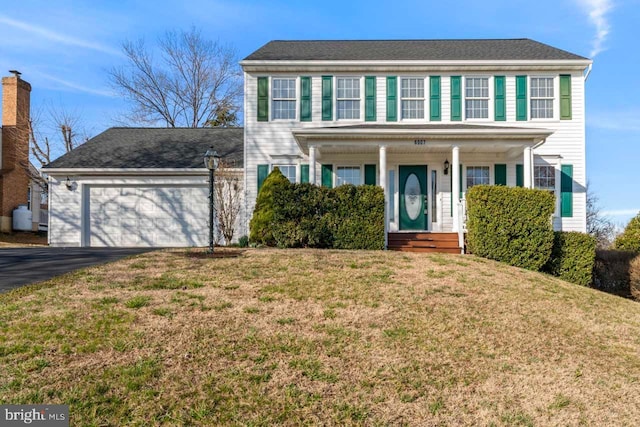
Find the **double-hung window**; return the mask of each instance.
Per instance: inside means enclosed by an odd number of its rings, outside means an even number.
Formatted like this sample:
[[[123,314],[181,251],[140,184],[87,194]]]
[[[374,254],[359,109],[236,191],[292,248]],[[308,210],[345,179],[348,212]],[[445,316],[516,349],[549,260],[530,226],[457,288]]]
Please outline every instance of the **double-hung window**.
[[[540,189],[549,191],[555,195],[556,187],[556,170],[554,166],[545,165],[543,166],[539,166],[535,165],[534,168],[534,187]]]
[[[465,80],[465,117],[468,119],[489,118],[489,82],[487,77],[467,77]]]
[[[361,183],[360,167],[356,166],[352,166],[340,167],[340,165],[337,169],[336,178],[336,186],[347,184],[360,185]]]
[[[531,108],[531,119],[542,118],[553,118],[554,88],[554,79],[551,77],[531,77],[531,84],[530,96]]]
[[[425,103],[424,88],[424,78],[401,78],[401,115],[402,119],[423,119],[425,115],[424,108]]]
[[[272,81],[272,109],[273,119],[288,119],[292,120],[296,118],[296,79],[292,78],[274,78]]]
[[[296,166],[294,165],[274,165],[274,167],[277,167],[280,171],[291,183],[295,183],[296,181]]]
[[[344,77],[337,77],[337,84],[336,96],[337,106],[337,119],[360,119],[360,78]]]
[[[490,168],[487,166],[469,166],[465,169],[467,170],[466,181],[466,188],[468,189],[476,185],[490,185]]]

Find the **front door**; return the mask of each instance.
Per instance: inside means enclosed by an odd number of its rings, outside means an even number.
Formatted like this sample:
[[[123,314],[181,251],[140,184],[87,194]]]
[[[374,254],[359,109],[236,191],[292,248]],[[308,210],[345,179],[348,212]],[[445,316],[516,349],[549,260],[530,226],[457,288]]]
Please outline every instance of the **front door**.
[[[399,200],[400,219],[399,230],[427,230],[428,211],[426,206],[427,196],[427,165],[421,165],[419,166],[399,166]]]

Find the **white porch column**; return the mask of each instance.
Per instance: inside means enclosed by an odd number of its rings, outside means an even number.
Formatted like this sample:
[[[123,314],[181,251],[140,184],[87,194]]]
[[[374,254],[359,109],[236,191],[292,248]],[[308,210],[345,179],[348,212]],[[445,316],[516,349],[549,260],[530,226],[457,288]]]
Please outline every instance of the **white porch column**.
[[[379,186],[383,189],[384,199],[384,248],[387,249],[388,243],[388,204],[389,196],[387,191],[386,178],[387,165],[386,146],[381,144],[379,147]]]
[[[460,175],[460,170],[459,147],[454,145],[452,148],[452,160],[451,167],[452,181],[451,196],[453,199],[452,209],[453,209],[452,215],[453,223],[453,232],[457,232],[460,230],[459,217],[459,209],[460,199],[459,195]]]
[[[532,152],[531,147],[524,147],[524,157],[523,161],[524,167],[523,166],[524,182],[524,188],[532,188]]]
[[[312,145],[310,146],[309,147],[309,181],[310,183],[315,185],[316,183],[316,147]]]
[[[386,182],[387,162],[386,149],[386,145],[379,145],[379,166],[380,170],[379,177],[379,183],[380,187],[382,187],[385,194],[385,199],[387,198],[386,189],[387,189]]]

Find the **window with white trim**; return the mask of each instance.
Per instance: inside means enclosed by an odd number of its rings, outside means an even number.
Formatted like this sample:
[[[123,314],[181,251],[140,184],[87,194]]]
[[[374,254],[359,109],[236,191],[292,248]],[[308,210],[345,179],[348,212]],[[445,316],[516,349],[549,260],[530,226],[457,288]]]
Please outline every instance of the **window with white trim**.
[[[272,81],[272,119],[296,119],[296,78],[274,78]]]
[[[554,79],[551,77],[531,77],[530,101],[531,105],[531,119],[542,118],[553,118],[554,88]]]
[[[424,93],[424,78],[401,78],[401,119],[424,119],[424,113],[425,97]]]
[[[534,164],[534,186],[535,188],[549,191],[555,194],[556,190],[556,170],[554,166],[545,165],[539,166]]]
[[[336,103],[337,119],[360,119],[360,78],[351,78],[337,77],[336,98]]]
[[[466,188],[468,189],[476,185],[490,185],[490,170],[489,166],[467,166],[466,171],[467,171],[466,178]]]
[[[361,185],[361,180],[360,167],[356,166],[338,166],[336,173],[336,186],[338,186],[346,184]]]
[[[489,79],[486,77],[465,77],[465,117],[468,119],[485,118],[489,118]]]
[[[296,166],[294,165],[274,165],[274,167],[277,167],[280,171],[291,183],[295,183],[296,181]]]

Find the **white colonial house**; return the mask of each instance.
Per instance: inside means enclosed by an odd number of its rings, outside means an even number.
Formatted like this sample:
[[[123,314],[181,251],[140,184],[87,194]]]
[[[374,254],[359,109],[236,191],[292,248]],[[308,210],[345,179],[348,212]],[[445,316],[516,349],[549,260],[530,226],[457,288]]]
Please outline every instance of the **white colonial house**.
[[[473,185],[486,184],[532,187],[553,191],[557,201],[552,225],[558,230],[586,232],[585,107],[585,82],[592,60],[528,39],[493,40],[298,41],[271,41],[241,61],[245,77],[244,122],[246,221],[250,218],[260,185],[275,165],[293,182],[309,182],[330,187],[347,183],[380,185],[384,190],[390,247],[401,232],[461,232],[464,227],[464,193]]]

